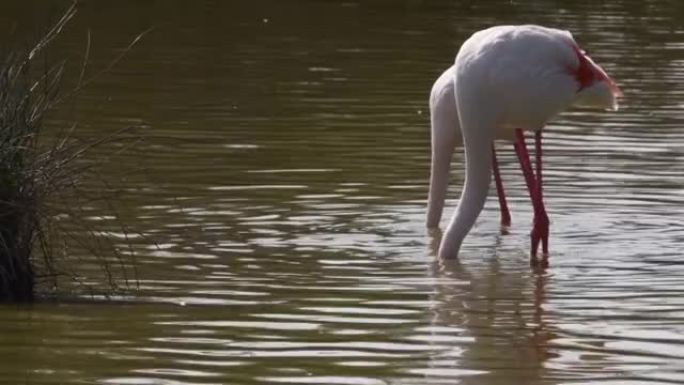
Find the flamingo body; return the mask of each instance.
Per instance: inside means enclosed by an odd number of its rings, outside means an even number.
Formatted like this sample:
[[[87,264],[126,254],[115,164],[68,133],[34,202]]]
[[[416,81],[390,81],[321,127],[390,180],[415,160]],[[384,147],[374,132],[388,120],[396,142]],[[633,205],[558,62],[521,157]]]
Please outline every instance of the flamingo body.
[[[497,138],[512,138],[517,129],[540,130],[557,114],[572,105],[581,105],[617,109],[616,97],[621,95],[619,88],[578,46],[570,32],[533,25],[518,26],[498,26],[477,32],[464,42],[457,55],[454,64],[439,77],[431,90],[430,101],[432,140],[432,161],[427,220],[427,227],[438,227],[448,186],[449,164],[455,147],[461,137],[465,148],[466,176],[459,204],[443,236],[438,255],[445,258],[457,256],[462,242],[479,215],[485,202],[491,178],[493,140]]]

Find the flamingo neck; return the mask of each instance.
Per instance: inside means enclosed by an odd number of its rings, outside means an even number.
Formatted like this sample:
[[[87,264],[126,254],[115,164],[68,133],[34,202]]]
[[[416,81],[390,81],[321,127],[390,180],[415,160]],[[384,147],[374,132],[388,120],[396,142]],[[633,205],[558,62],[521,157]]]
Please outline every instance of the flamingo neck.
[[[443,236],[438,254],[440,258],[454,258],[458,255],[462,241],[471,229],[484,206],[486,199],[491,179],[492,163],[492,140],[489,135],[484,135],[488,130],[464,130],[465,158],[466,166],[465,181],[460,200],[455,212]]]
[[[441,217],[448,188],[450,165],[459,132],[458,127],[454,127],[457,124],[458,116],[444,116],[433,114],[432,121],[431,150],[431,170],[428,200],[427,218],[426,223],[428,228],[438,228]]]

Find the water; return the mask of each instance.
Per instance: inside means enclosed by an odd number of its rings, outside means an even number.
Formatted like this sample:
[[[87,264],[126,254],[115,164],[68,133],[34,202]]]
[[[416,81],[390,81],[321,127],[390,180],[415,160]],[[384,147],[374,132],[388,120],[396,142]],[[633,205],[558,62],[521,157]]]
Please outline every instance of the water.
[[[684,192],[684,102],[684,8],[676,1],[550,2],[353,1],[131,2],[83,1],[79,13],[56,44],[54,55],[69,58],[71,81],[79,74],[88,28],[93,41],[87,75],[102,69],[138,32],[155,27],[112,71],[98,77],[50,126],[77,119],[79,135],[96,136],[131,124],[143,126],[144,140],[103,171],[123,178],[119,218],[147,237],[130,240],[137,251],[138,291],[118,301],[101,301],[85,295],[63,301],[0,309],[0,383],[200,384],[675,384],[684,382]],[[551,268],[540,273],[527,266],[531,207],[510,143],[497,145],[514,219],[510,234],[500,235],[496,199],[492,196],[464,246],[459,261],[439,262],[431,253],[432,238],[423,227],[429,160],[427,94],[434,79],[450,64],[459,44],[473,31],[492,24],[531,22],[568,28],[626,92],[620,112],[573,110],[556,119],[545,131],[546,204],[551,220]],[[8,1],[1,5],[4,23],[30,30],[65,3]],[[86,221],[111,233],[111,241],[120,245],[118,222],[102,204],[84,208]],[[462,180],[462,156],[456,156],[447,214],[455,207]],[[99,272],[85,263],[82,273],[97,280]],[[89,253],[73,249],[87,262]]]

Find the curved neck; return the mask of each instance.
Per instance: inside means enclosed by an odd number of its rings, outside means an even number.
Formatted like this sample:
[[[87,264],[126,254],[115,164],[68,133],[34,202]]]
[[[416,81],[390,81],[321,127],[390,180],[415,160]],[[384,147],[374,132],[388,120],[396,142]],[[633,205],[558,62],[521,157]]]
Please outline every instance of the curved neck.
[[[431,169],[426,224],[428,228],[437,228],[441,218],[448,188],[450,165],[452,157],[456,144],[459,133],[458,118],[455,114],[434,114],[431,118]]]
[[[459,203],[443,237],[439,252],[439,258],[453,258],[457,256],[462,242],[472,227],[483,208],[486,200],[491,178],[492,162],[492,138],[490,134],[493,130],[479,126],[464,128],[464,136],[466,172],[464,185]]]

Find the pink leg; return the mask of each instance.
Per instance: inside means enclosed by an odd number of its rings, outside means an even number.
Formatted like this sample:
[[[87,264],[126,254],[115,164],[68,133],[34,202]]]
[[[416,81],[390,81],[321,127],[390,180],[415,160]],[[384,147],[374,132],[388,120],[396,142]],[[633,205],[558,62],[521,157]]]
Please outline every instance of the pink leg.
[[[501,215],[501,227],[509,227],[511,223],[511,218],[510,213],[505,195],[505,193],[500,175],[494,144],[492,144],[492,164],[495,182],[496,189],[499,202],[500,209]]]
[[[535,177],[530,164],[529,156],[524,139],[524,135],[521,129],[516,129],[515,133],[516,137],[514,144],[515,151],[519,161],[521,168],[532,202],[536,217],[537,206],[536,199],[537,194]],[[537,246],[535,243],[534,228],[531,234],[532,245],[531,250],[531,263],[536,265],[536,258]]]
[[[548,266],[548,248],[549,226],[549,221],[543,201],[542,163],[542,131],[540,130],[535,132],[535,146],[536,168],[537,192],[540,205],[540,212],[535,214],[535,225],[540,231],[542,245],[543,259]],[[539,219],[539,223],[537,225],[537,219]]]
[[[537,176],[535,177],[530,161],[522,129],[516,129],[516,139],[514,144],[516,153],[518,157],[530,196],[534,211],[534,224],[530,235],[531,239],[531,264],[535,265],[538,263],[537,258],[537,250],[541,239],[543,254],[542,265],[548,265],[548,232],[549,222],[545,210],[541,194],[542,192],[540,180],[541,178],[541,152],[537,152]],[[537,148],[541,150],[541,137],[539,134]]]

